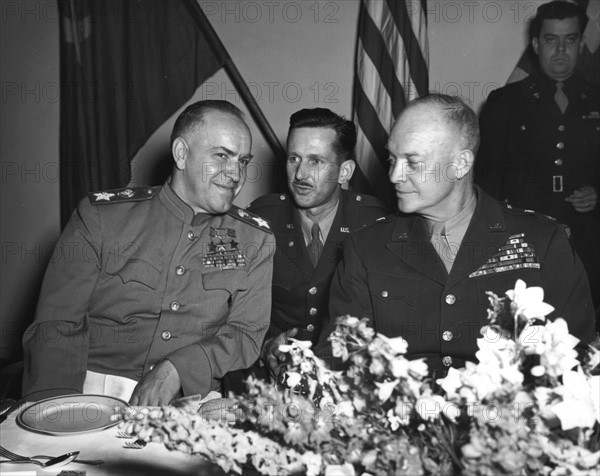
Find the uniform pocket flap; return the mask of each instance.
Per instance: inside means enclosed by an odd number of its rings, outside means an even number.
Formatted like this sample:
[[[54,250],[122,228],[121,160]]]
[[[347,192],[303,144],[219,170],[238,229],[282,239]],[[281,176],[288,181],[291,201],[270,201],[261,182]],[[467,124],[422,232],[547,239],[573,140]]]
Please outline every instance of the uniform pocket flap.
[[[245,271],[227,270],[216,270],[202,275],[203,288],[208,291],[211,290],[225,290],[232,294],[233,294],[237,291],[245,291],[248,287],[248,276]]]
[[[106,264],[105,269],[108,274],[119,276],[125,285],[127,282],[137,282],[153,289],[157,288],[160,276],[160,270],[155,267],[151,264],[141,259],[130,259],[121,266],[117,259],[111,259],[117,257],[111,256]]]

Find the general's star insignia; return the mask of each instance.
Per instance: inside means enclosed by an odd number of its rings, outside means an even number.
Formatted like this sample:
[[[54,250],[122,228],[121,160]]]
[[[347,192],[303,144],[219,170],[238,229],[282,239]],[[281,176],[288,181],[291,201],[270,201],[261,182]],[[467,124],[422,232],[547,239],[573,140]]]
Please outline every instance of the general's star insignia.
[[[94,193],[94,194],[96,198],[96,201],[107,200],[105,201],[110,201],[111,197],[115,196],[115,194],[113,193],[103,192]]]

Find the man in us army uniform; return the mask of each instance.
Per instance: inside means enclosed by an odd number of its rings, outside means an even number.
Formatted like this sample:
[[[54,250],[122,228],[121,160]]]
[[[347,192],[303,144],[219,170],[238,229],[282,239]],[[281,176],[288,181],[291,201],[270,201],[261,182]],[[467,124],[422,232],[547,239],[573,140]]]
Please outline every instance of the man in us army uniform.
[[[501,296],[521,278],[528,286],[542,286],[545,292],[544,300],[556,309],[549,317],[561,316],[567,320],[570,332],[586,343],[593,339],[593,312],[585,270],[572,248],[564,226],[539,214],[514,208],[494,199],[471,182],[472,169],[479,140],[479,130],[475,113],[458,98],[435,94],[411,102],[395,123],[387,144],[390,155],[390,180],[394,185],[401,215],[389,217],[353,234],[345,241],[343,258],[332,281],[330,296],[330,316],[352,315],[360,318],[367,317],[376,331],[390,337],[403,336],[408,343],[408,357],[426,358],[431,370],[441,377],[449,367],[463,367],[466,360],[474,360],[481,327],[487,324],[488,290]],[[325,324],[317,350],[320,355],[331,355],[328,337],[336,324],[332,318]]]
[[[481,115],[481,148],[477,161],[475,181],[496,198],[507,201],[511,205],[544,213],[569,226],[573,233],[573,243],[588,273],[594,305],[598,308],[600,299],[600,212],[597,205],[600,182],[600,108],[599,86],[585,80],[576,68],[579,54],[584,47],[583,34],[587,21],[586,12],[574,3],[555,1],[540,6],[531,27],[531,43],[538,58],[539,68],[523,80],[510,84],[491,93]]]
[[[251,159],[251,136],[240,109],[224,101],[201,101],[190,106],[177,118],[171,137],[174,166],[172,176],[163,187],[125,189],[94,193],[80,203],[62,234],[44,280],[34,323],[27,330],[23,339],[25,353],[24,394],[30,400],[71,393],[102,393],[127,399],[137,405],[163,405],[180,395],[206,396],[219,388],[219,381],[228,371],[248,367],[257,359],[269,321],[274,238],[263,219],[232,205],[246,178],[246,168]]]
[[[343,190],[342,185],[348,182],[355,170],[354,151],[356,140],[356,129],[353,123],[328,109],[317,108],[299,110],[291,116],[288,134],[286,170],[290,194],[273,194],[260,197],[251,204],[249,210],[269,220],[278,244],[274,260],[271,322],[261,357],[274,372],[278,364],[278,346],[289,337],[316,343],[323,320],[327,314],[329,287],[335,269],[341,257],[341,245],[352,232],[386,215],[386,209],[376,198]]]

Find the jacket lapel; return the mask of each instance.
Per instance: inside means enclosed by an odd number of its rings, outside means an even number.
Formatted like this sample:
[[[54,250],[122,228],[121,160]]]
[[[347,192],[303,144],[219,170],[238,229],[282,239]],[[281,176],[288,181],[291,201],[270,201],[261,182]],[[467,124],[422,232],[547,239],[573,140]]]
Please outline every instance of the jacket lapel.
[[[425,225],[422,218],[418,216],[403,217],[401,215],[397,220],[391,237],[386,246],[389,250],[406,264],[430,279],[443,284],[446,282],[448,276],[444,266],[436,252],[428,237]]]

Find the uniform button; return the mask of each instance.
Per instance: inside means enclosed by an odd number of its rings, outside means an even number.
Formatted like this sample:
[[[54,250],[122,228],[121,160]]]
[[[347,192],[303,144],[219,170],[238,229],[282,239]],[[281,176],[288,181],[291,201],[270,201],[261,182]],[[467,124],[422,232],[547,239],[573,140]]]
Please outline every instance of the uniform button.
[[[315,287],[311,287],[308,292],[310,293],[308,294],[315,295],[317,292],[317,288]]]
[[[448,294],[445,298],[445,302],[450,305],[453,305],[456,301],[456,297],[452,294]]]
[[[313,332],[315,328],[313,324],[309,324],[306,328],[307,331],[312,332]]]
[[[358,195],[356,197],[356,201],[362,201],[362,196]]]
[[[442,335],[442,339],[445,341],[451,341],[453,338],[453,333],[450,331],[446,331],[448,330],[444,331]]]
[[[565,126],[561,124],[561,125],[558,126],[558,130],[562,132],[565,131]]]
[[[180,265],[176,267],[176,274],[180,276],[184,274],[186,269],[185,268],[185,267]]]
[[[451,356],[444,356],[442,360],[443,365],[447,367],[451,366],[453,361]]]
[[[168,331],[163,331],[161,335],[162,340],[166,341],[170,340],[172,336],[171,332],[167,330]]]
[[[292,247],[294,246],[294,242],[292,241],[291,240],[288,244],[288,247]]]
[[[563,160],[561,159],[557,159],[553,162],[557,165],[560,166],[563,164]]]
[[[526,125],[522,124],[520,127],[520,129],[524,131],[525,129],[526,131]]]
[[[174,302],[171,302],[170,307],[172,311],[178,311],[180,307],[180,303],[176,301],[172,301]]]
[[[285,200],[286,198],[284,194],[283,194],[279,196],[280,200]]]
[[[557,149],[561,149],[560,150],[564,149],[564,143],[562,142],[560,142],[556,144]]]
[[[314,308],[310,308],[309,313],[312,317],[313,316],[317,314],[317,309],[313,307]]]
[[[385,291],[385,290],[381,292],[381,295],[383,298],[387,298],[389,295],[388,291]]]
[[[195,232],[189,231],[187,234],[187,238],[191,241],[195,240],[196,238],[195,234],[193,233]]]

